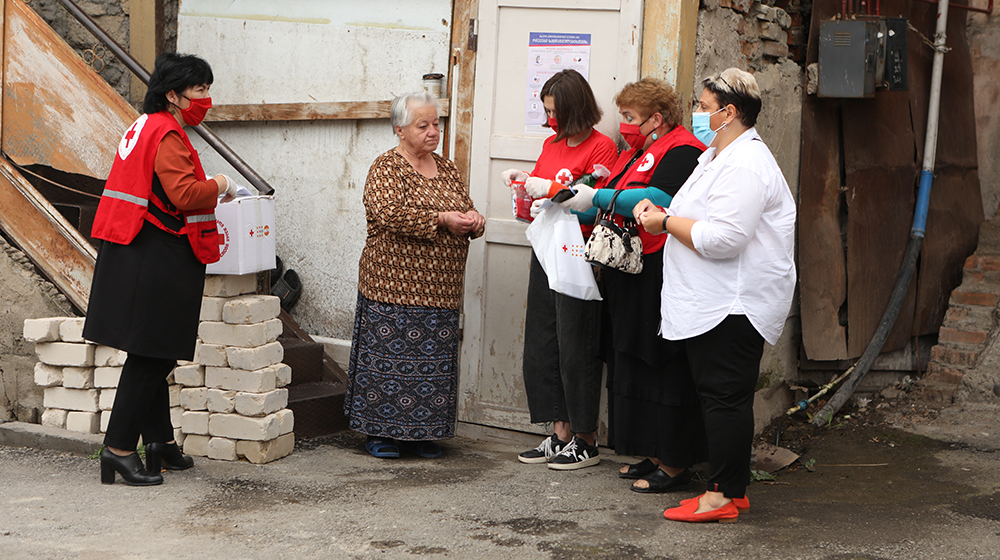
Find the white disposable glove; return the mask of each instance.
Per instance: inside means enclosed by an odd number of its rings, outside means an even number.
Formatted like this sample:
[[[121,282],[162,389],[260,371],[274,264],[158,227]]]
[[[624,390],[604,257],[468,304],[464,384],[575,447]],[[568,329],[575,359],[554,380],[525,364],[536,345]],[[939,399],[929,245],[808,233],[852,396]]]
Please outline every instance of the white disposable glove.
[[[543,210],[551,204],[551,201],[548,199],[537,199],[532,202],[530,209],[530,216],[533,218],[537,217]]]
[[[548,196],[552,181],[536,177],[529,177],[525,183],[525,189],[531,197],[536,199],[549,197]]]
[[[221,202],[227,202],[231,201],[235,199],[237,195],[237,190],[239,187],[236,182],[231,179],[228,175],[220,174],[225,178],[227,187],[225,191],[222,196]]]
[[[577,191],[575,195],[559,204],[565,207],[578,212],[585,212],[593,207],[593,199],[596,189],[584,184],[579,184],[572,187]]]
[[[530,176],[525,172],[520,170],[514,169],[508,169],[502,173],[502,178],[504,183],[506,187],[511,187],[512,181],[519,181],[523,182],[527,180]]]

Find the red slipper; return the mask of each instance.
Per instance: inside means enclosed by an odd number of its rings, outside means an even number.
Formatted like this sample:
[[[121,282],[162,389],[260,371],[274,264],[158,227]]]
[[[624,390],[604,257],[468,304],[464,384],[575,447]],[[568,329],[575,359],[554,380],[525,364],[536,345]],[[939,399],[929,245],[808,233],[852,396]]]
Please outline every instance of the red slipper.
[[[748,499],[745,494],[743,498],[733,498],[732,502],[737,508],[739,513],[748,513],[750,509],[750,504]],[[693,501],[697,501],[701,496],[697,496],[699,497],[687,499],[680,502],[681,505],[684,505],[689,502]]]
[[[698,501],[694,500],[678,507],[669,509],[664,512],[664,516],[668,519],[678,521],[696,523],[710,522],[731,523],[737,520],[739,513],[736,507],[732,501],[717,509],[702,513],[695,513],[698,507]]]

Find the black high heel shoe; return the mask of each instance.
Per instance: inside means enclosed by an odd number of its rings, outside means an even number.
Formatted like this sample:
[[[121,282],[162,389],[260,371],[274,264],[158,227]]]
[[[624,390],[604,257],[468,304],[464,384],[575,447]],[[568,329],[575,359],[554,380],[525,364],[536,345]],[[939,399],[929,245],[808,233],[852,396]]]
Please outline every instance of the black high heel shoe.
[[[147,464],[146,470],[151,473],[160,473],[162,468],[170,470],[185,470],[193,467],[194,463],[193,459],[189,456],[183,455],[179,447],[175,442],[169,444],[165,443],[153,442],[146,445],[145,451]]]
[[[126,456],[118,456],[105,447],[100,454],[101,480],[102,484],[113,484],[115,480],[115,472],[119,474],[127,485],[138,486],[146,486],[163,484],[163,477],[158,473],[150,473],[144,470],[142,462],[137,453],[134,452]]]

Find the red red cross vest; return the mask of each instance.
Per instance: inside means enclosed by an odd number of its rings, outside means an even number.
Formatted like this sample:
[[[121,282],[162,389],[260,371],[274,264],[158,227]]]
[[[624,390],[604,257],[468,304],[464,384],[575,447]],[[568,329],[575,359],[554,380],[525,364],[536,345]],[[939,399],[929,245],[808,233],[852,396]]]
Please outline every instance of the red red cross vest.
[[[180,211],[172,205],[161,189],[154,194],[154,160],[161,140],[170,131],[178,132],[185,145],[190,151],[194,165],[195,179],[205,182],[206,178],[197,153],[175,118],[168,111],[141,115],[122,137],[96,213],[92,231],[92,237],[120,244],[130,244],[146,220],[163,230],[177,236],[187,236],[196,257],[201,263],[208,264],[218,261],[220,257],[217,226],[213,208],[185,211]]]
[[[657,139],[636,161],[629,166],[637,152],[636,148],[621,153],[611,173],[610,178],[621,176],[615,185],[615,189],[647,188],[650,180],[663,155],[673,148],[680,146],[693,146],[703,151],[705,147],[695,136],[684,127],[679,125],[662,137]],[[666,240],[666,235],[652,235],[646,232],[641,224],[636,224],[643,247],[643,254],[649,254],[661,250]],[[614,217],[616,223],[620,226],[624,226],[624,218],[616,213]]]

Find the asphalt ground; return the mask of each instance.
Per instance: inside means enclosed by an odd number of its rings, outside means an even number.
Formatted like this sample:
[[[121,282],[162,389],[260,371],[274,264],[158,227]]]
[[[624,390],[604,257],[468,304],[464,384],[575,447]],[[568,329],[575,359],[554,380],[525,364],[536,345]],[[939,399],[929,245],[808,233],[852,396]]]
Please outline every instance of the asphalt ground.
[[[637,460],[602,449],[601,464],[576,471],[559,471],[515,461],[523,442],[455,438],[444,443],[444,456],[433,460],[409,456],[391,460],[373,458],[363,450],[364,437],[351,433],[299,441],[293,455],[267,465],[196,459],[193,470],[164,473],[165,484],[148,488],[100,484],[98,460],[50,448],[60,448],[51,435],[24,436],[25,426],[0,425],[0,481],[0,559],[18,559],[395,558],[572,559],[794,559],[843,560],[1000,558],[1000,444],[997,408],[954,407],[928,418],[903,410],[874,421],[858,418],[837,422],[833,428],[798,436],[803,458],[770,481],[753,483],[748,491],[752,509],[732,524],[686,524],[664,520],[662,510],[703,491],[703,481],[688,491],[655,495],[634,493],[616,473],[620,465]],[[23,433],[13,446],[9,434],[16,427]]]

